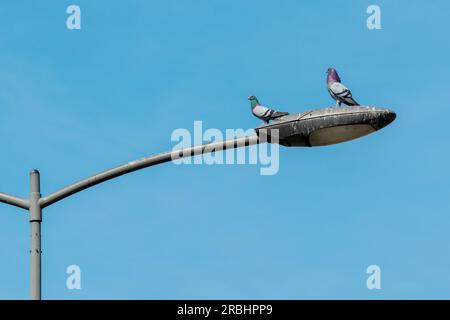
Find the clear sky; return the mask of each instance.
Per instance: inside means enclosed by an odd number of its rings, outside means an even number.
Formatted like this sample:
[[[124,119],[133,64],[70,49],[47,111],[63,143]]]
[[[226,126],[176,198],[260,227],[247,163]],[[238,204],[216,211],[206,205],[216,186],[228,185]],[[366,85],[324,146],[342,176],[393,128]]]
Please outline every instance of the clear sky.
[[[28,193],[28,173],[33,167],[40,170],[44,195],[91,174],[138,158],[171,149],[176,144],[169,139],[176,128],[192,130],[194,120],[202,120],[204,128],[254,128],[261,122],[251,115],[247,96],[254,94],[265,104],[290,112],[334,105],[325,87],[325,70],[333,65],[358,102],[396,110],[397,120],[382,131],[351,142],[322,148],[281,148],[279,174],[262,177],[259,165],[176,165],[169,163],[130,174],[72,196],[44,210],[43,233],[43,298],[50,299],[261,298],[273,299],[420,298],[450,298],[450,194],[449,181],[450,57],[449,24],[450,1],[224,1],[220,0],[110,1],[23,1],[3,0],[0,5],[0,133],[2,137],[0,164],[0,191],[26,197]],[[26,211],[0,203],[0,298],[28,299],[29,275],[29,225]],[[81,30],[66,29],[66,7],[73,3],[81,6]],[[77,264],[81,269],[81,290],[66,289],[66,267]],[[381,269],[381,290],[366,289],[366,267],[377,264]],[[368,30],[366,8],[373,3],[381,7],[381,30]]]

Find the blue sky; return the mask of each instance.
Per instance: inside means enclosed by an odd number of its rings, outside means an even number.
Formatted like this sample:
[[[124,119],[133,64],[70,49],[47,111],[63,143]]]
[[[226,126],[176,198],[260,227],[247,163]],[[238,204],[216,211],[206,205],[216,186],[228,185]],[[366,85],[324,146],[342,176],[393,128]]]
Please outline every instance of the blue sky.
[[[323,148],[280,148],[280,173],[272,176],[261,176],[257,165],[176,165],[169,163],[131,174],[85,191],[43,210],[43,299],[220,299],[224,298],[311,299],[450,298],[450,227],[449,148],[450,52],[448,15],[449,1],[227,1],[214,0],[164,1],[3,1],[0,5],[0,132],[3,144],[0,160],[0,191],[26,197],[28,193],[28,172],[33,168],[40,169],[43,195],[100,171],[137,158],[172,149],[171,133],[178,128],[192,129],[194,120],[202,120],[204,128],[255,128],[261,122],[250,114],[247,96],[255,93],[262,103],[290,112],[333,105],[325,86],[325,69],[334,66],[360,103],[390,108],[397,112],[397,120],[384,130],[355,141]],[[28,299],[29,263],[29,225],[26,211],[2,204],[0,208],[0,299]],[[76,263],[82,270],[82,290],[66,290],[66,267]],[[71,4],[79,4],[82,14],[82,30],[66,29],[66,7]],[[382,30],[368,30],[366,8],[372,4],[380,5]],[[382,290],[368,290],[366,268],[373,264],[380,265]]]

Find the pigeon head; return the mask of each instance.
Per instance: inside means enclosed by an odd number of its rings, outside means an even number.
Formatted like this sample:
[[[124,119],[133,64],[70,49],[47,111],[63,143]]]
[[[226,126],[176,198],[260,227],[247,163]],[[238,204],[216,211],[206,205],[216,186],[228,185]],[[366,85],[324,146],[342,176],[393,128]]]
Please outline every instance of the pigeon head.
[[[248,97],[248,101],[249,99],[251,103],[252,108],[253,107],[260,104],[259,103],[259,102],[257,98],[255,97],[257,96],[252,95]]]
[[[336,70],[335,69],[330,67],[330,68],[327,69],[327,83],[334,82],[341,82],[341,80]]]

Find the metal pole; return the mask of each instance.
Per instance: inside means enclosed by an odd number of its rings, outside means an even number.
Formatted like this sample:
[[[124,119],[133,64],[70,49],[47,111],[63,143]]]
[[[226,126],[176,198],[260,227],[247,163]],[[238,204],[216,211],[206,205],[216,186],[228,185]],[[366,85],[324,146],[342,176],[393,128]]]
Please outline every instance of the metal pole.
[[[30,273],[30,300],[41,300],[41,233],[42,209],[67,197],[81,191],[101,183],[120,176],[129,173],[155,165],[171,161],[175,159],[203,154],[212,152],[238,148],[259,144],[261,142],[257,135],[253,135],[221,141],[174,150],[162,153],[152,156],[136,160],[97,174],[75,183],[42,198],[40,191],[40,174],[38,170],[32,170],[30,173],[30,194],[29,199],[25,199],[0,192],[0,202],[16,206],[24,209],[29,210],[29,219],[31,228]]]
[[[41,198],[40,189],[40,175],[38,170],[32,170],[30,173],[30,197],[29,218],[31,226],[31,239],[30,262],[31,271],[30,274],[30,300],[41,300],[41,223],[42,219],[41,208],[38,200]]]
[[[126,174],[152,166],[178,159],[218,151],[222,151],[254,145],[265,142],[265,140],[260,141],[257,135],[252,135],[200,145],[193,146],[166,152],[129,162],[111,169],[104,171],[72,184],[49,195],[42,197],[39,201],[40,208],[42,209],[69,196],[98,184],[117,177]]]

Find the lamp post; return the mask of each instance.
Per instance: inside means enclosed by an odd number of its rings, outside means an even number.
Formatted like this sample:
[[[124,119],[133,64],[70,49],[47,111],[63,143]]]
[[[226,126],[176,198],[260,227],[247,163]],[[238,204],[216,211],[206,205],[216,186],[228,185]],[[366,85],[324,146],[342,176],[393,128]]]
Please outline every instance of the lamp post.
[[[29,211],[29,219],[31,230],[30,268],[30,300],[41,300],[41,233],[42,209],[85,189],[129,173],[152,166],[181,158],[194,156],[212,152],[244,147],[266,142],[277,143],[286,146],[316,146],[333,144],[354,139],[378,130],[386,126],[394,120],[396,116],[394,112],[386,109],[363,107],[353,107],[351,108],[326,108],[289,115],[275,120],[271,123],[255,128],[256,135],[242,137],[174,150],[129,162],[94,175],[72,184],[43,197],[40,192],[40,172],[35,169],[30,172],[30,196],[26,199],[0,192],[0,202],[15,206]]]

